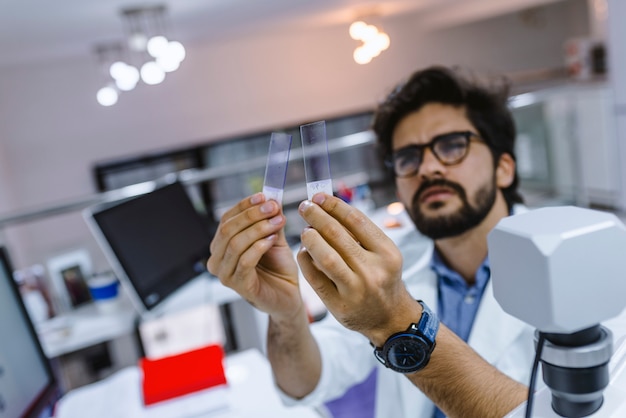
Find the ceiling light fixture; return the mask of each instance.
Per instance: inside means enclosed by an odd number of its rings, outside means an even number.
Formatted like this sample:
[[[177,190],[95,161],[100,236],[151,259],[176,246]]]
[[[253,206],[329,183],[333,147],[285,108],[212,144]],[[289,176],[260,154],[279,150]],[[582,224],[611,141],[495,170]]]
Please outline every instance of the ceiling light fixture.
[[[378,56],[383,51],[389,48],[390,44],[390,36],[374,25],[368,24],[361,20],[359,20],[352,23],[349,28],[350,37],[355,40],[363,42],[363,43],[354,50],[353,57],[356,63],[361,64],[368,64],[373,58]]]
[[[112,42],[96,45],[95,52],[98,58],[98,65],[104,81],[104,86],[99,89],[96,96],[98,103],[104,106],[111,106],[118,102],[119,93],[124,90],[119,87],[115,81],[115,77],[112,78],[111,73],[118,73],[122,72],[119,68],[126,65],[122,61],[124,53],[123,45],[119,42]]]
[[[95,47],[99,58],[101,67],[105,68],[107,73],[105,85],[98,91],[97,100],[102,106],[110,106],[116,103],[120,92],[126,92],[134,89],[140,81],[148,85],[160,84],[165,78],[167,73],[177,70],[187,54],[184,47],[179,41],[172,41],[167,38],[165,19],[166,7],[162,5],[157,6],[125,9],[120,12],[124,24],[125,38],[123,42]]]

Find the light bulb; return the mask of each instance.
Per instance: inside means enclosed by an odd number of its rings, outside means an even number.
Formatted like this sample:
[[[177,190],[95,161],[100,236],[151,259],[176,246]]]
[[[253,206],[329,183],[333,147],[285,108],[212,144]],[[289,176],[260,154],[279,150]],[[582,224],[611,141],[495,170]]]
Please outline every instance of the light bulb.
[[[349,33],[352,39],[356,40],[360,40],[363,32],[367,25],[365,22],[361,21],[355,21],[350,25],[349,29]]]
[[[145,51],[148,40],[145,34],[138,32],[134,32],[136,33],[131,34],[128,40],[128,44],[131,50],[138,51]]]
[[[362,65],[370,62],[372,58],[368,51],[364,46],[360,46],[355,49],[353,55],[355,62]]]
[[[128,71],[123,78],[122,76],[114,81],[118,89],[122,91],[128,91],[133,90],[136,86],[139,80],[139,71],[135,67],[129,66]]]
[[[110,67],[109,68],[109,73],[113,79],[117,79],[123,77],[123,75],[127,66],[127,64],[122,61],[117,61],[113,63],[112,63]]]
[[[368,42],[376,37],[378,33],[378,29],[376,26],[372,25],[366,25],[366,27],[364,28],[360,39],[364,42]]]
[[[166,53],[169,59],[175,60],[180,63],[185,59],[186,55],[186,51],[184,47],[180,42],[176,41],[170,41],[167,47]]]
[[[380,55],[381,51],[378,47],[375,42],[368,42],[363,44],[362,48],[365,50],[367,55],[368,55],[372,58],[376,57]]]
[[[157,63],[153,61],[149,61],[142,65],[140,72],[142,81],[149,85],[155,85],[160,83],[164,80],[165,76],[165,72],[161,69]]]
[[[132,84],[137,84],[140,78],[139,71],[136,67],[129,65],[128,65],[125,70],[124,74],[122,78],[123,79],[125,83]]]
[[[177,59],[172,59],[167,55],[156,58],[156,62],[163,71],[168,72],[172,72],[178,69],[180,65],[180,61],[176,60]]]
[[[176,41],[173,41],[168,44],[166,48],[163,52],[156,60],[157,64],[166,72],[171,72],[177,70],[179,67],[181,62],[185,57],[185,50],[181,43]]]
[[[118,93],[114,88],[109,86],[105,86],[98,90],[97,95],[97,100],[100,105],[105,106],[111,106],[115,104],[118,100]]]
[[[379,32],[371,42],[375,44],[380,51],[383,51],[389,48],[390,44],[390,38],[387,34],[383,32]]]
[[[152,57],[157,58],[163,55],[166,51],[168,47],[169,43],[166,37],[158,35],[160,36],[155,36],[149,39],[146,47],[148,52]]]
[[[129,91],[135,88],[136,85],[139,80],[139,71],[133,66],[126,64],[122,62],[115,62],[111,67],[110,71],[111,75],[114,79],[117,86],[121,91]]]

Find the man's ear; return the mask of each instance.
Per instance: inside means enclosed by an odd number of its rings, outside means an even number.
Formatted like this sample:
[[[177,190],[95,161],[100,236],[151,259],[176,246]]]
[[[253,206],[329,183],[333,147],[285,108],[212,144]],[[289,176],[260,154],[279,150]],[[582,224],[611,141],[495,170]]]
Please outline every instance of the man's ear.
[[[511,155],[507,153],[503,153],[499,158],[498,164],[496,168],[496,180],[498,188],[502,189],[506,188],[511,185],[514,179],[515,173],[516,165],[515,161]]]

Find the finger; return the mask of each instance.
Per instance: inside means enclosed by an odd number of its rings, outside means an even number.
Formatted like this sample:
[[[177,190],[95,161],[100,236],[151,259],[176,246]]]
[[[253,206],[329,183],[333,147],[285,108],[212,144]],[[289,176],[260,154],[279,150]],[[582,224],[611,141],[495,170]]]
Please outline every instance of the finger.
[[[315,262],[305,246],[302,245],[297,255],[297,259],[301,272],[311,287],[326,305],[333,305],[338,298],[338,292],[335,283],[326,275],[317,268]]]
[[[231,239],[220,259],[216,258],[216,270],[220,272],[219,277],[226,280],[230,277],[235,275],[237,271],[243,271],[249,274],[251,270],[255,268],[258,261],[274,244],[276,240],[277,234],[273,234],[258,236],[261,234],[245,231]],[[215,266],[212,262],[211,266]]]
[[[392,247],[392,241],[383,231],[362,212],[338,198],[323,193],[319,193],[312,197],[312,201],[321,207],[349,231],[353,235],[363,248],[376,252]]]
[[[286,237],[285,229],[281,228],[277,233],[277,238],[275,241],[274,245],[288,247],[290,247]],[[285,224],[286,222],[286,217],[285,219]]]
[[[263,203],[266,199],[264,195],[259,192],[241,200],[234,206],[229,209],[222,215],[221,219],[227,220],[238,214],[243,212],[253,206]]]
[[[313,263],[314,267],[327,278],[333,282],[339,293],[346,293],[350,287],[354,285],[353,280],[354,276],[353,272],[342,256],[322,237],[318,231],[311,227],[307,227],[301,234],[301,241]]]
[[[226,221],[222,220],[211,243],[211,255],[207,263],[207,267],[211,273],[218,276],[230,275],[234,270],[241,254],[253,245],[256,241],[277,233],[282,229],[285,223],[285,218],[280,212],[277,202],[269,201],[260,205],[252,206],[242,212],[235,215]],[[284,246],[286,242],[284,236],[280,242]]]
[[[221,265],[217,268],[225,274],[231,274],[233,270],[240,261],[241,255],[259,241],[272,237],[272,244],[268,246],[263,246],[264,251],[260,256],[270,248],[272,247],[281,228],[284,226],[285,220],[284,216],[280,215],[266,220],[264,219],[250,225],[245,229],[239,230],[238,225],[234,225],[233,229],[237,228],[235,235],[228,231],[228,225],[225,226],[223,233],[225,237],[231,237],[224,239],[222,243],[218,244],[220,251],[215,254],[215,262]],[[281,242],[284,246],[285,239],[283,237]],[[243,214],[245,214],[254,209],[250,209]],[[211,258],[214,258],[212,253]]]
[[[355,237],[355,235],[331,215],[318,205],[314,204],[310,201],[303,201],[299,207],[299,213],[312,228],[314,228],[327,243],[338,252],[352,270],[356,271],[359,266],[364,264],[367,256],[366,251]]]
[[[248,248],[235,258],[226,257],[222,268],[231,272],[229,274],[225,274],[222,283],[237,290],[243,297],[249,300],[254,300],[254,296],[258,294],[259,283],[258,282],[258,276],[252,273],[259,263],[264,254],[271,248],[275,241],[277,236],[274,234],[256,241]]]
[[[222,254],[232,238],[238,234],[264,219],[270,219],[270,225],[282,225],[285,217],[280,214],[280,206],[274,201],[265,201],[263,194],[256,194],[248,198],[241,201],[234,207],[225,213],[221,220],[211,244],[210,249],[212,254]],[[276,232],[276,228],[268,228],[266,235]],[[262,229],[261,233],[266,232]]]
[[[210,249],[211,253],[219,253],[218,244],[223,242],[224,238],[221,229],[222,225],[229,221],[234,217],[245,211],[251,207],[259,204],[265,201],[265,196],[261,193],[257,193],[253,195],[241,200],[234,206],[230,208],[220,217],[220,221],[214,237],[210,245]]]

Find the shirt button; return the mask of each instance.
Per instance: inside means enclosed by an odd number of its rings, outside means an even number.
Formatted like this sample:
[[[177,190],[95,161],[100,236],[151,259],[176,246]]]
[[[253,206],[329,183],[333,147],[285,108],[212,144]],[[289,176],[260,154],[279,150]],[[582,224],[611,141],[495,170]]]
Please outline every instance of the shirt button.
[[[475,300],[475,296],[470,294],[469,294],[464,297],[464,302],[467,304],[472,304]]]

